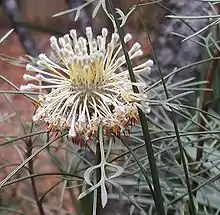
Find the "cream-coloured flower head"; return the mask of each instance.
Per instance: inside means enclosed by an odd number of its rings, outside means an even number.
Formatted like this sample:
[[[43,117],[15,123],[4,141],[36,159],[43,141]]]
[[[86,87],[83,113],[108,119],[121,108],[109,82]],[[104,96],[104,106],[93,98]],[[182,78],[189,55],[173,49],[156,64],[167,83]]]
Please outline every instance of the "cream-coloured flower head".
[[[76,30],[71,30],[70,33],[57,40],[53,35],[50,39],[52,49],[54,50],[58,60],[53,60],[49,58],[44,54],[40,54],[36,66],[28,64],[25,70],[35,72],[35,76],[27,74],[23,76],[26,81],[39,81],[39,85],[32,84],[22,85],[19,90],[49,89],[51,92],[45,91],[39,98],[39,105],[33,118],[34,122],[42,120],[46,122],[50,129],[69,129],[69,136],[73,138],[81,137],[85,140],[93,138],[96,134],[101,121],[106,135],[113,134],[120,134],[120,132],[127,129],[133,123],[138,122],[138,115],[137,106],[143,108],[146,112],[150,111],[146,95],[142,89],[144,87],[142,83],[130,83],[128,71],[124,67],[126,62],[125,57],[122,53],[122,47],[117,33],[112,34],[110,42],[107,44],[107,36],[108,32],[106,28],[102,28],[102,34],[94,38],[91,27],[86,27],[86,34],[87,38],[81,37],[77,38]],[[133,68],[136,74],[149,71],[153,61],[149,60]],[[142,55],[141,45],[135,42],[128,53],[131,59],[136,57]],[[124,37],[125,44],[132,39],[132,35],[128,34]],[[134,93],[132,90],[132,85],[138,86],[140,93]],[[43,81],[44,85],[40,84]]]

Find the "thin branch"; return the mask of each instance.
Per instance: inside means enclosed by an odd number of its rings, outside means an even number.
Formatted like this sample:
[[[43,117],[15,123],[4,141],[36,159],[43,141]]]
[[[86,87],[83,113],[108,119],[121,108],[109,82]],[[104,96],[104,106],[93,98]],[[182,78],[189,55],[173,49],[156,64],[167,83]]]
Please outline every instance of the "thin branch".
[[[45,213],[42,205],[40,201],[39,202],[38,194],[36,186],[35,179],[36,178],[32,177],[30,178],[33,192],[34,197],[39,211],[40,215],[45,215]],[[31,156],[32,154],[33,142],[31,138],[29,138],[26,142],[27,148],[27,152],[26,154],[27,158]],[[30,174],[34,174],[34,159],[33,159],[28,162],[29,172]]]
[[[207,73],[206,71],[206,75],[205,80],[208,82],[206,82],[204,87],[207,89],[211,89],[211,87],[215,74],[218,64],[218,60],[214,59],[213,59],[210,64]],[[210,104],[211,96],[211,91],[207,90],[205,91],[204,92],[203,97],[201,103],[201,110],[205,112],[208,112],[208,108],[211,103]],[[200,160],[202,159],[204,152],[204,140],[199,140],[197,146],[196,158],[196,162],[202,161]],[[198,123],[201,125],[198,130],[200,132],[205,132],[206,123],[203,117],[202,118],[200,113],[198,116]],[[195,195],[196,197],[198,184],[195,180],[192,185],[192,189],[195,190],[193,194]],[[216,51],[213,53],[213,57],[216,57],[220,56],[220,52],[218,51]]]

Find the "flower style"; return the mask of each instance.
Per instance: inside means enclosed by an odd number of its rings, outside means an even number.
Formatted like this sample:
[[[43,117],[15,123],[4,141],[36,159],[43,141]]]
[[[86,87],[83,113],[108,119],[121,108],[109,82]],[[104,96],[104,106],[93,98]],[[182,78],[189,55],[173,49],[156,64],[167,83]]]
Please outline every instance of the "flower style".
[[[50,39],[51,46],[55,53],[57,59],[55,60],[48,57],[44,54],[40,54],[36,66],[29,64],[26,66],[26,70],[37,74],[33,76],[28,74],[24,74],[23,78],[28,81],[39,81],[38,85],[31,83],[21,86],[20,90],[50,89],[39,96],[39,104],[33,119],[35,121],[43,120],[47,123],[49,129],[57,130],[69,129],[69,136],[73,138],[81,138],[85,141],[96,136],[100,122],[102,122],[105,134],[114,134],[118,135],[122,131],[128,129],[131,124],[138,122],[138,115],[137,106],[144,109],[147,114],[150,110],[146,95],[143,90],[144,86],[141,82],[132,83],[127,70],[122,67],[126,62],[125,57],[122,53],[122,47],[117,33],[112,34],[110,42],[107,44],[107,38],[108,32],[106,28],[102,28],[102,34],[94,38],[91,27],[86,27],[86,38],[77,36],[76,30],[72,30],[67,34],[57,40],[53,35]],[[146,72],[150,70],[153,62],[149,60],[133,68],[134,72],[137,76],[141,72]],[[128,52],[130,59],[137,57],[142,55],[141,45],[135,42]],[[124,38],[125,44],[133,38],[129,33]],[[139,88],[140,93],[134,93],[132,89],[132,84]],[[46,84],[41,85],[42,82]]]

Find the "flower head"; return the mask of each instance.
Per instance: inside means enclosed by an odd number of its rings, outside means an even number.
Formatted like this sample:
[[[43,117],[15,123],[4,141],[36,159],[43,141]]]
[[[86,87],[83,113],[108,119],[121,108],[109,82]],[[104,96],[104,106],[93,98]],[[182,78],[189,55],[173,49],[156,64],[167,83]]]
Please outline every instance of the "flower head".
[[[78,38],[75,30],[71,30],[70,33],[58,39],[53,36],[50,38],[51,46],[55,53],[56,59],[50,59],[44,54],[40,54],[36,66],[28,64],[26,67],[27,71],[33,71],[36,75],[25,74],[23,78],[28,81],[40,81],[38,85],[31,83],[20,87],[21,90],[42,89],[49,89],[50,91],[45,91],[39,98],[39,105],[33,118],[34,121],[44,120],[51,129],[69,129],[69,136],[74,138],[81,137],[86,140],[95,136],[101,121],[106,134],[118,134],[123,130],[127,129],[129,125],[138,121],[138,117],[137,106],[141,107],[148,112],[150,111],[146,96],[143,92],[142,83],[132,83],[129,78],[128,71],[122,67],[126,64],[125,57],[122,53],[122,47],[117,33],[113,33],[108,44],[107,39],[108,31],[103,27],[101,35],[94,38],[91,27],[86,27],[86,38],[82,37]],[[135,43],[128,52],[130,59],[142,55],[141,47],[139,43]],[[149,71],[153,61],[149,60],[148,61],[133,68],[136,74]],[[125,44],[132,39],[132,35],[128,34],[124,37]],[[132,85],[139,87],[140,93],[134,93],[132,89]],[[39,84],[44,81],[44,85]]]

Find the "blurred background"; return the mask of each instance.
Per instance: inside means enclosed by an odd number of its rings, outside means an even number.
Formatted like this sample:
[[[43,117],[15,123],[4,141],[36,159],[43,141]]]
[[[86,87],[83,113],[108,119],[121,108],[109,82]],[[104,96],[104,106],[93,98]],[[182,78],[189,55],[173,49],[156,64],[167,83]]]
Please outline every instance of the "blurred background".
[[[73,8],[82,4],[84,0],[2,0],[0,7],[0,37],[13,27],[16,30],[4,41],[0,45],[0,53],[3,59],[5,55],[19,59],[28,55],[35,57],[40,53],[50,51],[49,42],[49,37],[52,35],[59,36],[63,35],[73,28],[77,29],[82,35],[86,26],[92,26],[96,35],[102,27],[112,28],[110,21],[106,17],[105,13],[100,10],[94,19],[90,18],[96,3],[96,1],[82,12],[79,20],[75,23],[72,13],[57,17],[51,17],[56,13]],[[187,36],[193,33],[192,29],[177,19],[168,19],[165,15],[172,14],[197,16],[207,14],[208,4],[204,2],[189,0],[164,0],[159,3],[143,6],[139,10],[135,10],[128,20],[125,27],[125,31],[131,33],[134,37],[133,42],[137,41],[142,45],[144,53],[144,57],[152,57],[150,45],[141,19],[143,20],[148,29],[153,42],[160,66],[165,75],[171,72],[176,67],[180,67],[198,61],[201,57],[203,51],[202,47],[197,44],[190,41],[182,43],[182,38],[176,36],[171,33],[174,32]],[[4,138],[5,136],[14,137],[19,136],[22,132],[21,121],[25,127],[29,125],[24,123],[30,121],[34,110],[33,104],[26,98],[22,95],[16,94],[5,94],[0,97],[0,136]],[[9,83],[9,81],[18,86],[23,83],[22,77],[25,72],[24,67],[19,67],[2,60],[0,63],[0,75],[4,76],[8,81],[0,79],[0,90],[15,90]],[[31,196],[29,189],[31,186],[26,184],[20,193],[16,189],[8,189],[4,192],[0,193],[0,205],[6,204],[12,197],[17,196],[15,204],[21,203],[19,199],[24,199],[24,193],[27,197]],[[4,150],[0,150],[0,161],[6,161],[11,164],[16,163],[21,160],[15,148],[5,146]],[[36,171],[47,172],[52,171],[53,166],[46,153],[41,153],[36,162]],[[126,12],[133,5],[140,3],[146,3],[150,1],[128,0],[114,0],[115,6]],[[58,181],[54,178],[48,176],[38,181],[38,190],[41,195],[50,187]],[[177,80],[196,75],[197,68],[190,68],[177,76]],[[197,31],[207,24],[207,19],[191,21],[190,25]],[[48,201],[53,204],[57,204],[56,197],[58,193],[52,192]],[[10,168],[6,168],[4,173],[0,174],[0,180],[15,167]],[[24,204],[23,209],[28,215],[30,210],[29,206]],[[153,79],[157,77],[157,68],[155,68],[151,75]],[[67,209],[69,198],[65,196],[65,205]]]
[[[32,0],[2,0],[0,7],[0,36],[4,34],[13,27],[15,30],[0,46],[1,54],[7,55],[13,57],[25,56],[27,54],[37,58],[38,53],[49,52],[50,49],[48,40],[51,35],[61,36],[68,32],[71,28],[76,28],[83,36],[83,32],[86,26],[92,26],[96,35],[102,27],[107,27],[111,30],[111,24],[102,10],[99,11],[96,17],[92,19],[92,12],[97,2],[95,1],[83,10],[77,22],[74,22],[73,14],[71,13],[57,17],[51,17],[57,13],[66,10],[71,9],[83,4],[85,0],[40,0],[36,1]],[[182,38],[176,36],[171,33],[175,32],[185,36],[190,36],[193,32],[189,27],[177,19],[169,19],[164,16],[172,13],[180,15],[191,15],[195,16],[207,14],[208,3],[191,0],[185,0],[179,1],[171,0],[161,1],[155,4],[148,4],[149,0],[142,1],[138,0],[114,0],[114,5],[126,13],[132,5],[143,4],[139,9],[134,11],[129,18],[125,26],[125,31],[130,32],[133,36],[133,41],[138,41],[142,46],[145,57],[151,56],[150,46],[147,39],[147,35],[143,26],[142,20],[147,27],[150,33],[160,65],[163,70],[164,74],[171,72],[173,68],[183,66],[196,61],[201,57],[201,47],[197,44],[190,41],[182,43]],[[23,69],[11,65],[6,62],[0,61],[0,73],[18,86],[23,82],[22,77]],[[206,25],[207,20],[203,19],[190,22],[190,24],[195,30],[199,30]],[[179,76],[180,79],[195,75],[195,68],[191,68]],[[28,115],[31,111],[27,111],[20,108],[19,110],[22,117]],[[7,83],[3,82],[0,87],[2,89],[7,89],[11,87]],[[11,99],[18,99],[18,102],[23,102],[19,95],[14,95]],[[0,101],[1,110],[4,110],[4,104]],[[157,67],[152,76],[157,77],[156,73]],[[24,104],[16,105],[18,108]]]
[[[84,10],[82,16],[77,22],[75,22],[72,13],[54,18],[52,16],[57,13],[65,10],[70,9],[83,3],[85,1],[48,0],[40,0],[36,1],[32,0],[2,0],[0,7],[0,37],[12,28],[16,30],[5,40],[0,45],[0,53],[2,60],[0,60],[0,73],[6,80],[0,79],[0,90],[11,91],[15,90],[8,81],[19,87],[24,82],[22,77],[25,72],[24,67],[19,67],[8,62],[8,60],[4,60],[5,56],[16,59],[23,58],[28,54],[36,58],[39,53],[46,52],[50,52],[49,39],[51,35],[61,36],[69,32],[70,29],[75,28],[83,35],[83,31],[86,26],[92,26],[95,34],[98,34],[101,28],[104,27],[111,29],[111,25],[103,11],[99,11],[95,19],[91,20],[91,15],[95,5],[91,5]],[[16,94],[3,94],[0,97],[0,142],[19,136],[23,135],[25,129],[29,128],[32,115],[34,111],[34,106],[27,98],[22,95]],[[28,180],[17,185],[8,187],[0,191],[0,214],[8,210],[7,208],[17,208],[27,214],[38,214],[38,210],[29,203],[33,196],[30,181]],[[128,20],[125,30],[133,35],[135,41],[140,42],[146,55],[150,53],[149,46],[146,35],[141,27],[140,16],[138,13],[134,13]],[[15,164],[20,162],[22,159],[15,147],[6,146],[1,148],[0,153],[0,165],[8,164],[8,167],[1,171],[0,176],[0,181],[15,168]],[[46,172],[57,172],[58,170],[53,164],[47,153],[43,152],[35,160],[35,171],[43,173]],[[158,16],[162,17],[161,9],[153,6],[143,8],[141,13],[146,23],[150,24],[151,28],[158,22]],[[59,181],[57,177],[45,176],[38,178],[37,183],[38,195],[41,196],[46,192],[49,187],[52,187]],[[44,200],[48,207],[59,204],[60,189],[58,188],[51,192]],[[126,11],[131,6],[139,2],[136,0],[116,0],[115,5]],[[72,205],[68,193],[65,193],[63,206],[66,210],[73,211]],[[23,142],[22,140],[15,143],[23,148]],[[13,212],[5,212],[8,214],[13,214]],[[19,173],[16,177],[20,177]]]

